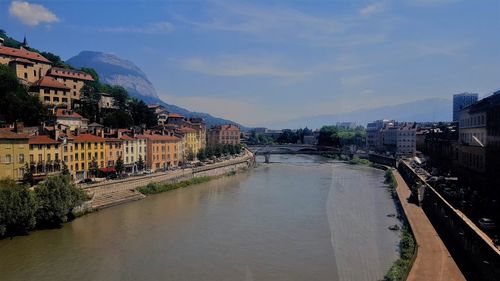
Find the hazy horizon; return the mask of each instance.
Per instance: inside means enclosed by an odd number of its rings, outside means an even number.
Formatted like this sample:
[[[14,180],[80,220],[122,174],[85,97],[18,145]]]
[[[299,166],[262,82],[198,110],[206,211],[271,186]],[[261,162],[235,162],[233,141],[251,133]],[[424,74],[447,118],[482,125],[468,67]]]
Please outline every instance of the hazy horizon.
[[[498,28],[499,1],[420,0],[394,1],[330,1],[306,2],[275,1],[270,3],[259,1],[246,2],[220,1],[161,2],[157,1],[125,2],[111,1],[4,1],[0,3],[0,28],[19,41],[26,35],[29,44],[38,49],[53,52],[66,60],[84,50],[108,52],[132,61],[144,71],[164,101],[195,111],[205,112],[250,126],[263,126],[304,116],[347,113],[360,109],[394,105],[429,98],[451,99],[451,95],[462,92],[476,92],[483,96],[499,88],[498,80],[500,69],[496,64],[500,59]]]

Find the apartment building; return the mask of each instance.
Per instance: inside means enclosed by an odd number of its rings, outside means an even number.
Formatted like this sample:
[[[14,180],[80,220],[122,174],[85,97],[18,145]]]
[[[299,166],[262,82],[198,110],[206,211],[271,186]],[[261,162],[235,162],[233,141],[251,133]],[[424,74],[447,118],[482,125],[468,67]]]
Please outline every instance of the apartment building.
[[[69,88],[52,77],[47,76],[43,76],[32,84],[29,89],[30,93],[34,94],[38,94],[39,98],[41,102],[50,106],[60,108],[71,109],[73,101],[70,95],[70,88]]]
[[[170,167],[178,166],[180,161],[181,161],[183,152],[182,153],[181,146],[182,140],[178,137],[166,135],[141,135],[140,138],[145,138],[147,142],[147,153],[146,162],[148,167],[153,171],[166,170]]]
[[[0,178],[10,178],[15,180],[19,180],[23,178],[25,165],[29,154],[29,135],[22,133],[22,127],[19,123],[14,129],[6,128],[0,128]]]
[[[98,168],[102,168],[106,167],[105,160],[105,139],[101,137],[89,134],[82,134],[80,135],[76,135],[72,137],[72,140],[74,151],[73,167],[75,172],[75,177],[78,179],[82,179],[90,176],[89,172],[92,167],[94,162]]]
[[[57,140],[53,139],[46,135],[38,135],[29,137],[29,163],[30,169],[33,175],[42,177],[52,173],[59,172],[61,168],[60,150],[61,146],[61,142]]]
[[[211,147],[215,146],[219,144],[230,144],[235,145],[240,144],[240,129],[236,125],[230,124],[222,125],[216,126],[212,128],[207,131],[207,146]]]
[[[94,81],[91,75],[81,71],[74,70],[55,67],[52,67],[47,71],[46,76],[51,77],[63,85],[68,88],[68,92],[71,103],[70,104],[70,108],[74,108],[79,105],[81,97],[81,90],[86,82],[90,82]]]
[[[35,52],[30,51],[22,47],[20,49],[12,48],[0,45],[0,63],[5,65],[9,65],[16,73],[17,77],[22,80],[25,84],[29,84],[33,83],[37,81],[42,77],[46,75],[47,71],[52,67],[52,63],[47,59],[41,55]]]

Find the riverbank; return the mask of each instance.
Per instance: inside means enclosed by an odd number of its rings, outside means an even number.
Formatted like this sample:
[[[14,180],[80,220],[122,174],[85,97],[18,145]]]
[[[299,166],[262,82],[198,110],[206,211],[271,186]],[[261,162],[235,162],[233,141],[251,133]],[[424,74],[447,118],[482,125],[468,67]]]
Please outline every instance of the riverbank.
[[[407,201],[411,196],[411,190],[401,176],[397,170],[393,170],[392,172],[396,181],[396,194],[401,204],[416,241],[417,249],[417,253],[410,271],[406,280],[413,281],[425,280],[446,281],[458,280],[461,281],[466,279],[463,275],[434,228],[424,212],[420,207]]]
[[[233,159],[200,167],[183,169],[133,178],[124,179],[111,182],[99,183],[85,187],[85,191],[92,196],[92,200],[86,203],[86,208],[82,211],[89,212],[99,210],[133,201],[139,200],[144,198],[144,194],[137,190],[143,187],[156,185],[165,187],[157,187],[160,190],[171,188],[180,182],[193,181],[195,183],[197,178],[210,177],[215,177],[231,173],[236,173],[242,170],[246,170],[255,164],[255,159],[252,152],[246,150],[244,155]]]

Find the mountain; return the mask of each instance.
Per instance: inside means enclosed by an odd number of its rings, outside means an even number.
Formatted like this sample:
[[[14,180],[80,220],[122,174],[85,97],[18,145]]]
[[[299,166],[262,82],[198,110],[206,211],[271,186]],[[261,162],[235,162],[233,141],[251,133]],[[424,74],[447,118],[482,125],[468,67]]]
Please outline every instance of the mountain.
[[[77,55],[67,60],[66,63],[74,67],[79,68],[83,67],[95,69],[99,75],[101,82],[113,85],[118,85],[124,87],[128,92],[130,96],[140,99],[149,104],[159,104],[163,106],[171,113],[177,113],[187,117],[203,117],[208,127],[216,125],[229,123],[238,125],[243,129],[248,129],[235,122],[226,119],[218,118],[206,113],[198,112],[193,112],[178,106],[166,103],[159,98],[153,85],[148,79],[144,72],[131,61],[120,58],[115,55],[92,51],[82,51]]]
[[[450,121],[452,118],[452,100],[436,98],[429,98],[396,105],[373,108],[362,109],[346,113],[308,116],[293,119],[286,121],[273,123],[270,127],[275,128],[291,128],[291,129],[307,127],[312,128],[319,128],[324,125],[331,125],[337,122],[355,122],[360,125],[366,126],[368,122],[381,119],[388,119],[400,121],[412,121],[425,122]]]

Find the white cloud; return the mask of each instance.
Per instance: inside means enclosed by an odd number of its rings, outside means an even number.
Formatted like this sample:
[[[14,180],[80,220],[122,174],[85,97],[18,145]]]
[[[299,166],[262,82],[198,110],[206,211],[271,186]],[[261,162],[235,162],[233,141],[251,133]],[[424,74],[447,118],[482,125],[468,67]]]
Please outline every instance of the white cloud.
[[[53,23],[59,21],[58,17],[52,12],[43,6],[38,4],[33,4],[23,1],[13,1],[9,8],[9,14],[15,17],[20,20],[24,24],[31,26],[36,26],[40,24],[47,23]]]
[[[151,34],[157,34],[168,33],[174,30],[173,25],[169,22],[162,21],[162,22],[153,23],[146,26],[141,27],[133,26],[127,26],[105,27],[94,28],[92,29],[99,32],[122,33],[128,33]]]
[[[385,10],[386,6],[386,2],[384,1],[379,1],[381,2],[376,2],[368,5],[359,10],[360,15],[365,16],[370,16],[375,14],[380,13]]]

